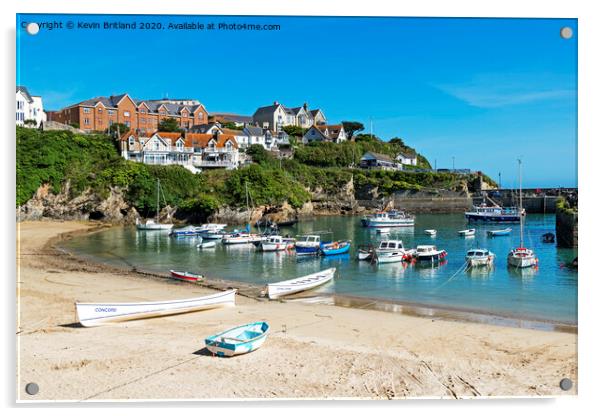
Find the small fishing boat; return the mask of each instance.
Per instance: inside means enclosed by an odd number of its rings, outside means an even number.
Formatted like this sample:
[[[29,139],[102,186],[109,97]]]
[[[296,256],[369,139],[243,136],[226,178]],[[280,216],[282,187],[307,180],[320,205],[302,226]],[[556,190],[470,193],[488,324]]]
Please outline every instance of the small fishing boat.
[[[221,307],[235,306],[235,300],[236,288],[207,296],[202,297],[169,301],[124,303],[86,303],[76,302],[75,306],[78,319],[81,324],[86,327],[90,327],[119,322],[138,319],[179,314]]]
[[[461,230],[457,232],[458,234],[459,235],[463,237],[470,237],[475,235],[476,231],[474,228],[472,229]]]
[[[484,266],[491,267],[493,264],[495,258],[495,254],[490,251],[486,249],[472,249],[467,251],[465,259],[468,267],[475,267]]]
[[[248,353],[257,350],[265,341],[269,331],[269,326],[267,322],[262,321],[248,324],[233,328],[218,334],[206,338],[205,341],[206,348],[212,353],[220,357],[224,356],[228,357]]]
[[[432,245],[419,245],[416,249],[415,254],[415,258],[420,262],[428,261],[431,262],[437,262],[443,259],[447,256],[447,252],[444,250],[439,250],[436,246]]]
[[[374,251],[373,260],[379,263],[388,263],[401,262],[405,260],[410,260],[413,254],[413,250],[405,250],[402,240],[382,240],[379,245]]]
[[[427,235],[432,236],[436,236],[437,232],[437,230],[433,229],[428,229],[423,231]]]
[[[267,240],[261,241],[258,246],[258,249],[264,252],[284,251],[285,250],[294,248],[295,239],[289,238],[285,238],[281,236],[270,236]]]
[[[298,278],[280,282],[268,284],[266,287],[267,296],[271,299],[276,299],[282,296],[288,295],[308,290],[324,284],[332,280],[335,274],[336,268],[330,268],[325,270]]]
[[[224,236],[222,239],[222,243],[226,245],[243,244],[251,244],[256,241],[260,241],[262,237],[256,234],[251,234],[243,232],[239,232]]]
[[[347,253],[350,251],[351,242],[347,240],[339,240],[341,241],[336,241],[328,243],[322,243],[320,246],[321,255],[326,256],[335,255]]]
[[[484,203],[479,206],[473,206],[472,211],[465,212],[465,218],[470,222],[479,222],[502,223],[519,223],[521,216],[518,212],[522,212],[522,216],[524,216],[525,212],[522,208],[518,209],[515,207],[503,207],[496,205],[492,206],[488,206]]]
[[[511,228],[504,228],[506,229],[492,230],[488,230],[487,232],[488,236],[493,237],[502,236],[506,236],[511,234],[512,230]]]
[[[379,228],[375,231],[379,234],[389,234],[391,230],[390,228]]]
[[[376,228],[386,227],[384,228],[395,227],[399,227],[414,226],[415,218],[412,216],[403,212],[396,212],[398,211],[388,212],[383,211],[375,214],[371,216],[366,217],[362,219],[362,224],[367,227]]]
[[[204,241],[200,243],[195,246],[200,249],[204,249],[215,248],[216,246],[216,242],[214,241]]]
[[[555,235],[552,233],[546,233],[542,235],[542,242],[547,243],[554,243],[555,241]]]
[[[321,239],[319,235],[305,235],[298,237],[295,243],[295,250],[297,255],[315,255],[319,254]]]
[[[181,280],[192,282],[196,282],[205,279],[202,275],[190,273],[191,272],[182,272],[171,270],[170,269],[171,276],[176,279]]]
[[[219,240],[224,239],[222,238],[228,234],[223,230],[207,230],[201,232],[200,235],[204,240]]]

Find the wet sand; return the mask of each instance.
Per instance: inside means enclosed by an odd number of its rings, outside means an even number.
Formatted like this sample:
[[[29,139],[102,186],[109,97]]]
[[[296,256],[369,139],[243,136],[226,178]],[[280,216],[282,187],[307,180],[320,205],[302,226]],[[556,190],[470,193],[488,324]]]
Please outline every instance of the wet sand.
[[[77,222],[27,222],[19,224],[18,267],[18,400],[204,399],[277,398],[363,398],[386,399],[410,397],[544,396],[576,393],[576,386],[566,393],[559,388],[559,381],[566,376],[577,382],[577,335],[573,333],[509,327],[450,320],[443,313],[427,317],[296,301],[272,302],[237,295],[237,307],[118,324],[104,327],[84,328],[76,324],[74,301],[135,301],[183,298],[213,293],[213,288],[163,279],[132,271],[120,270],[82,260],[53,248],[61,233],[87,232],[97,225]],[[228,359],[213,357],[204,349],[203,338],[233,326],[258,320],[268,320],[271,332],[264,346],[254,353]],[[23,391],[27,382],[35,382],[41,387],[37,396],[29,396]]]

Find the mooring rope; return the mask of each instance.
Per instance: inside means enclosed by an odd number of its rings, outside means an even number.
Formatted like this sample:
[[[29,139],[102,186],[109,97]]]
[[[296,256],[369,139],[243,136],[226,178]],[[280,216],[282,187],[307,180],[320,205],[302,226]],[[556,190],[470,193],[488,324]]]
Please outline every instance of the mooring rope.
[[[459,269],[448,279],[440,285],[431,291],[430,293],[432,293],[438,290],[442,287],[444,286],[457,276],[460,272],[465,271],[469,268],[469,264],[466,260]]]

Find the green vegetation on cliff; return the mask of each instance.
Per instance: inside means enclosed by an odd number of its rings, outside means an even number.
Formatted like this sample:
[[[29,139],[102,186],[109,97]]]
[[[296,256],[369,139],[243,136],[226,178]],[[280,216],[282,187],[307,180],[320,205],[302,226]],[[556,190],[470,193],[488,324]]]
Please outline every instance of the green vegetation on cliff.
[[[459,189],[467,180],[465,176],[443,173],[396,171],[368,171],[349,168],[353,160],[356,166],[363,152],[370,150],[393,155],[399,148],[399,144],[378,143],[372,140],[335,144],[327,143],[298,147],[294,158],[279,160],[260,146],[250,146],[247,153],[255,163],[234,171],[210,170],[197,175],[178,165],[163,166],[149,165],[124,160],[119,154],[114,140],[105,135],[80,135],[65,131],[41,132],[35,129],[17,128],[17,184],[16,205],[21,206],[27,202],[41,185],[50,184],[54,193],[60,192],[68,182],[70,197],[75,197],[88,189],[105,198],[112,187],[123,188],[125,201],[146,216],[154,215],[156,196],[156,179],[160,179],[167,204],[178,209],[182,215],[193,214],[206,216],[221,206],[245,206],[245,182],[254,205],[279,205],[286,201],[294,207],[299,207],[312,199],[312,193],[333,196],[340,194],[353,179],[356,191],[376,187],[381,195],[388,195],[395,191],[428,189],[432,188]]]

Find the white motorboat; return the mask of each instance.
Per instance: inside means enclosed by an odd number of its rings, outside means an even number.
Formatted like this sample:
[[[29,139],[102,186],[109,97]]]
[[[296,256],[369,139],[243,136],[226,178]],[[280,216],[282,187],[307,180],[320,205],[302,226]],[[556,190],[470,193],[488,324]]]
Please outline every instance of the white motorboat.
[[[86,303],[76,302],[75,306],[78,319],[81,324],[86,327],[90,327],[119,322],[138,319],[186,313],[190,312],[229,306],[235,306],[235,299],[236,289],[232,289],[207,296],[169,301],[147,302],[113,303]]]
[[[378,263],[388,263],[401,262],[405,260],[409,260],[413,254],[413,250],[405,250],[402,240],[382,240],[379,245],[374,251],[374,260]]]
[[[197,248],[202,249],[216,248],[216,242],[214,241],[204,241],[198,244],[197,243]]]
[[[375,231],[379,234],[389,234],[391,231],[391,229],[389,228],[379,228]]]
[[[437,230],[433,229],[428,229],[423,231],[427,235],[432,236],[436,236],[437,232]]]
[[[395,227],[399,227],[414,226],[415,218],[412,216],[402,212],[387,212],[383,211],[367,217],[362,220],[362,222],[366,227],[377,228],[386,227],[384,228]]]
[[[444,250],[439,250],[436,246],[432,245],[420,245],[416,247],[415,255],[414,255],[417,261],[422,261],[437,262],[443,259],[447,256],[447,252]]]
[[[271,299],[275,299],[285,295],[288,295],[308,290],[324,284],[332,280],[335,274],[336,268],[331,268],[322,271],[301,277],[285,281],[268,284],[266,288],[266,294]]]
[[[485,266],[489,267],[493,266],[493,263],[495,258],[495,254],[490,251],[486,249],[478,249],[474,249],[468,250],[465,259],[468,267],[476,267]]]
[[[226,245],[243,244],[251,244],[254,242],[262,240],[260,235],[254,234],[245,233],[241,232],[242,233],[237,233],[226,235],[222,239],[222,243]]]
[[[260,242],[258,247],[261,251],[268,252],[289,250],[294,248],[295,240],[291,238],[285,238],[281,236],[269,236],[267,239]]]
[[[469,229],[461,230],[457,232],[458,234],[459,235],[463,237],[470,237],[475,236],[476,230],[477,229],[471,228],[473,229]]]

